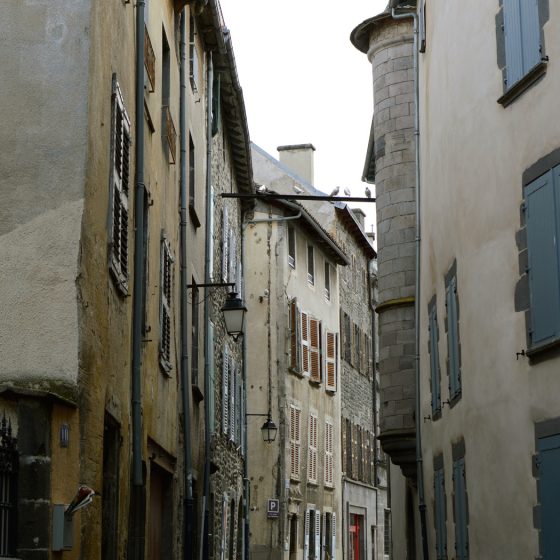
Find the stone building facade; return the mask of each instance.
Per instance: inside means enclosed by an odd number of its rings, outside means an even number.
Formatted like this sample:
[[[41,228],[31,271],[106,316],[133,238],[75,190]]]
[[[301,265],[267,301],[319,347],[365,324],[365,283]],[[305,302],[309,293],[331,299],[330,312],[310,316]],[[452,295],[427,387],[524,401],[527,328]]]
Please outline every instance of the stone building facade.
[[[199,522],[209,487],[206,419],[213,413],[209,389],[211,354],[219,365],[225,332],[220,311],[225,295],[222,290],[193,300],[193,285],[214,281],[206,260],[209,226],[220,223],[221,201],[214,206],[215,218],[207,220],[207,194],[213,182],[217,191],[251,191],[252,182],[247,125],[229,36],[216,1],[183,3],[179,0],[149,0],[145,2],[81,2],[71,6],[42,2],[9,6],[2,25],[11,39],[2,105],[11,109],[1,141],[5,175],[1,180],[2,224],[0,231],[1,281],[0,308],[7,318],[0,328],[3,355],[0,370],[2,457],[8,459],[0,474],[10,489],[1,502],[18,516],[7,514],[9,529],[0,536],[0,555],[22,558],[141,558],[202,557],[203,536],[218,532]],[[64,524],[64,510],[82,485],[95,491],[92,502]],[[243,476],[221,481],[215,472],[212,486],[240,497]],[[239,239],[242,208],[239,202],[230,200],[231,229]],[[202,312],[205,302],[216,331],[215,346],[209,346]],[[233,449],[222,472],[244,463],[239,453]],[[240,343],[234,343],[231,352],[242,371]],[[239,241],[230,258],[237,268],[241,254]],[[33,160],[33,165],[21,166],[22,157]],[[207,160],[209,142],[216,157]]]

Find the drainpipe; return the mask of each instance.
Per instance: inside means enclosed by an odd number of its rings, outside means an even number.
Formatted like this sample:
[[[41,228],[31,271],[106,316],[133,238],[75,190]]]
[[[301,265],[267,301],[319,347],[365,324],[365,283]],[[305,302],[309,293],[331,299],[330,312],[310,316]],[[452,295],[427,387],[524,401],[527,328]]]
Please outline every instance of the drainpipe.
[[[426,508],[424,491],[423,465],[421,431],[422,420],[420,393],[420,264],[420,244],[421,240],[420,217],[421,188],[420,177],[420,140],[419,117],[419,94],[418,25],[418,15],[414,12],[397,13],[394,7],[390,15],[396,20],[407,18],[413,18],[413,34],[414,38],[413,46],[414,82],[414,106],[415,110],[414,121],[415,155],[416,220],[415,255],[416,264],[415,273],[415,380],[416,384],[415,391],[416,402],[415,409],[416,433],[416,455],[418,490],[418,505],[419,509],[422,541],[423,560],[429,560],[426,517]]]
[[[194,548],[191,543],[195,542],[194,527],[195,514],[193,496],[190,421],[190,382],[188,374],[188,357],[187,288],[188,281],[187,274],[187,154],[186,140],[187,136],[186,117],[186,19],[187,15],[185,8],[181,15],[180,42],[180,145],[181,158],[180,181],[180,197],[181,202],[180,211],[180,268],[181,346],[181,378],[183,418],[184,476],[184,497],[183,556],[184,560],[192,560],[194,556]]]
[[[243,502],[243,509],[244,523],[242,548],[243,554],[243,560],[249,560],[249,528],[250,530],[249,520],[250,482],[248,472],[248,460],[247,423],[246,405],[247,401],[247,352],[246,337],[243,335],[242,344],[242,373],[243,387],[242,402],[245,403],[244,412],[242,420],[243,440]],[[242,220],[241,229],[241,263],[245,264],[245,230],[248,223]],[[244,292],[240,296],[244,300]]]
[[[142,506],[143,472],[142,450],[141,353],[143,316],[144,268],[144,205],[145,195],[144,172],[144,58],[145,24],[144,20],[145,0],[137,0],[136,13],[136,33],[135,138],[135,167],[134,254],[132,336],[131,408],[132,416],[132,483],[131,504],[135,504],[132,512],[132,558],[139,560],[143,557],[143,516],[140,510]]]
[[[209,533],[211,529],[209,525],[210,479],[210,461],[211,443],[210,424],[211,424],[209,403],[211,398],[210,391],[210,353],[215,350],[209,347],[209,333],[210,311],[209,298],[205,296],[204,305],[204,329],[205,351],[204,383],[205,441],[204,484],[204,526],[202,555],[201,560],[209,558]],[[212,51],[207,52],[207,82],[206,86],[207,100],[207,124],[206,131],[207,137],[206,172],[206,207],[205,238],[205,283],[211,283],[210,272],[211,250],[209,239],[209,227],[211,219],[211,188],[212,174],[211,170],[212,156],[212,106],[213,84],[213,66]]]

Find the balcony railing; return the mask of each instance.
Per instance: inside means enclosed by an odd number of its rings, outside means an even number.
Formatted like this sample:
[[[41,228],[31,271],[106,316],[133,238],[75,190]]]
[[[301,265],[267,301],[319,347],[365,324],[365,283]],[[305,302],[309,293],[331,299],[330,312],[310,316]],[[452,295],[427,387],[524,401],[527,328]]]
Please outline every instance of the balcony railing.
[[[171,113],[168,105],[162,107],[163,111],[163,120],[164,134],[168,144],[169,154],[169,159],[170,163],[174,164],[176,159],[176,142],[177,136],[175,126],[172,119]]]
[[[144,61],[147,74],[150,84],[150,92],[153,92],[155,89],[155,55],[147,28],[145,26],[144,56]]]

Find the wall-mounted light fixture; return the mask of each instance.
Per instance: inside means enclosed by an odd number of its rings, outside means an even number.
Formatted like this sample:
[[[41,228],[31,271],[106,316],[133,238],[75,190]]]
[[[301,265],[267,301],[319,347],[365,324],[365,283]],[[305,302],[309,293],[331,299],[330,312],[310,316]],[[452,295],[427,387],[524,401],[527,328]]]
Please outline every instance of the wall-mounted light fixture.
[[[235,291],[229,292],[226,300],[221,310],[223,314],[225,324],[227,333],[236,340],[243,334],[245,314],[247,310],[242,301]],[[223,287],[234,288],[236,283],[202,283],[200,284],[188,284],[186,289],[198,288],[214,288]]]
[[[275,441],[278,429],[275,423],[272,421],[270,411],[265,414],[251,413],[247,413],[246,416],[266,416],[267,419],[264,423],[261,428],[261,432],[263,439],[264,443],[271,443]]]

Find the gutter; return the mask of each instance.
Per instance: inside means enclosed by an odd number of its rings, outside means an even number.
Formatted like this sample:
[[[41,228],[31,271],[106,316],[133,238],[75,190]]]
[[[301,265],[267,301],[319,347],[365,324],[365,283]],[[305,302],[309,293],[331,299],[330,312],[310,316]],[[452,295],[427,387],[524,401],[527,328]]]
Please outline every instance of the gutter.
[[[416,228],[416,235],[415,242],[416,246],[415,289],[415,391],[416,401],[415,405],[417,481],[418,487],[418,505],[420,517],[423,556],[424,560],[429,560],[426,514],[426,508],[424,490],[423,465],[421,428],[420,372],[420,264],[421,225],[420,216],[421,191],[420,162],[419,97],[419,63],[418,54],[419,50],[418,33],[418,15],[414,12],[397,13],[393,7],[390,15],[396,20],[408,18],[413,18],[413,31],[414,35],[413,50],[414,80],[414,105],[415,109],[414,124],[415,150]]]
[[[180,149],[181,155],[180,186],[180,287],[181,361],[180,365],[181,381],[181,393],[183,413],[183,440],[184,462],[183,545],[183,559],[193,560],[195,551],[191,545],[195,540],[194,530],[196,513],[194,508],[191,445],[190,422],[190,381],[188,373],[188,359],[187,286],[188,282],[187,271],[187,157],[186,96],[186,19],[187,15],[185,9],[181,13],[180,42]]]

